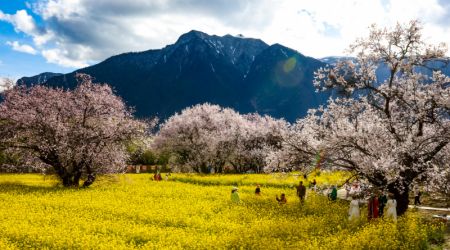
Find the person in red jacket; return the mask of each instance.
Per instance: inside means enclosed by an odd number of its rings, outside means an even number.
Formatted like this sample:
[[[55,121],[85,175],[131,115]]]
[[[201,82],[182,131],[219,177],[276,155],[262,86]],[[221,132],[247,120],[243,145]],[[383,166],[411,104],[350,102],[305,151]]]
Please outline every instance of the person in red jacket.
[[[379,204],[378,197],[376,194],[372,194],[370,198],[369,197],[368,208],[368,219],[371,220],[371,219],[378,218],[379,214],[378,208],[379,210]]]

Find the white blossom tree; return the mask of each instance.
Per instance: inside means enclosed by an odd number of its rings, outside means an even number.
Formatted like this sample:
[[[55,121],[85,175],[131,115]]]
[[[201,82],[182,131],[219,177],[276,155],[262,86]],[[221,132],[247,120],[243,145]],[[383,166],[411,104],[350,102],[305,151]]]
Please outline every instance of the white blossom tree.
[[[232,120],[236,119],[239,115],[231,109],[224,109],[217,105],[207,104],[197,105],[185,109],[179,114],[173,115],[160,126],[160,130],[155,138],[154,145],[160,151],[167,151],[175,157],[175,163],[181,166],[184,171],[192,171],[206,173],[210,171],[210,167],[214,166],[217,171],[221,171],[225,160],[226,155],[222,155],[216,150],[220,141],[220,129],[229,125]]]
[[[400,215],[407,211],[409,187],[415,181],[427,182],[431,185],[440,183],[445,185],[440,187],[441,191],[448,192],[449,179],[450,103],[450,78],[442,74],[438,68],[432,69],[432,76],[422,73],[421,67],[429,67],[431,60],[445,61],[446,45],[431,46],[424,43],[421,34],[421,26],[416,20],[406,25],[398,25],[391,29],[379,29],[375,25],[371,27],[369,37],[357,40],[350,48],[350,53],[355,54],[356,59],[338,62],[333,68],[323,68],[316,72],[315,85],[322,90],[334,88],[347,93],[347,97],[330,100],[327,107],[311,111],[307,118],[297,121],[297,142],[290,145],[291,149],[287,152],[277,152],[278,156],[290,156],[295,149],[301,155],[295,158],[300,161],[313,158],[319,151],[323,152],[327,163],[332,166],[339,166],[353,171],[376,186],[386,188],[393,193],[398,203],[397,211]],[[380,64],[389,68],[389,76],[386,80],[377,79],[376,71]],[[272,160],[272,167],[276,165],[277,161]]]
[[[174,156],[175,164],[180,165],[184,171],[209,172],[211,168],[218,172],[223,172],[223,168],[227,165],[231,166],[235,172],[241,173],[249,170],[260,171],[264,166],[267,152],[273,147],[277,147],[281,142],[283,132],[287,122],[281,120],[277,120],[267,116],[261,116],[254,114],[243,116],[231,109],[205,103],[184,109],[180,114],[175,114],[162,124],[159,132],[155,138],[155,146],[158,150],[170,153]]]
[[[230,154],[228,158],[231,165],[232,165],[236,172],[245,172],[251,170],[260,173],[267,164],[266,163],[267,155],[272,151],[280,149],[288,127],[288,123],[282,119],[275,119],[267,115],[263,116],[256,114],[249,114],[241,116],[243,117],[240,123],[236,124],[236,128],[230,131],[230,135],[225,138],[226,142],[231,146]]]
[[[86,177],[84,186],[90,185],[95,179],[95,173],[106,173],[122,171],[125,167],[125,160],[127,156],[125,152],[125,142],[141,136],[146,132],[148,124],[134,119],[131,112],[125,105],[121,98],[115,95],[109,86],[105,84],[93,84],[90,75],[77,74],[79,86],[73,90],[55,89],[39,85],[32,87],[17,86],[3,92],[4,101],[0,103],[0,145],[8,152],[20,152],[23,160],[22,164],[32,165],[38,168],[52,166],[60,178],[64,186],[78,186],[81,177]]]

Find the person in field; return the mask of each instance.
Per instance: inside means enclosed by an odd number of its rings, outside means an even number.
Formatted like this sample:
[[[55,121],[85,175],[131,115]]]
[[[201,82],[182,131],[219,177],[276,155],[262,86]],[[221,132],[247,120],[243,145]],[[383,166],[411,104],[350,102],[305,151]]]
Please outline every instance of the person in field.
[[[376,194],[372,194],[370,198],[369,197],[368,206],[368,218],[369,220],[373,219],[378,218],[379,214],[378,208],[379,210],[379,204],[378,197]]]
[[[421,205],[421,201],[420,200],[421,196],[421,192],[418,185],[417,184],[414,188],[414,204],[415,206],[420,205]]]
[[[156,181],[161,181],[162,179],[161,175],[159,171],[158,171],[154,174],[153,179]]]
[[[277,194],[276,196],[276,199],[280,205],[286,204],[287,202],[287,201],[286,197],[284,193],[282,193],[280,199]]]
[[[337,189],[335,185],[333,185],[331,193],[329,194],[329,198],[331,201],[335,201],[337,198]]]
[[[384,209],[388,200],[387,201],[387,197],[385,191],[382,191],[379,196],[378,198],[379,206],[378,213],[379,211],[379,217],[382,217],[384,213]]]
[[[393,194],[389,194],[389,196],[388,200],[386,204],[386,215],[385,215],[387,219],[392,219],[395,223],[397,220],[397,202],[394,198],[394,196]]]
[[[231,193],[231,201],[235,203],[240,203],[241,199],[240,201],[240,197],[238,192],[238,188],[237,187],[233,187]]]
[[[261,196],[259,195],[261,195],[261,191],[259,183],[258,185],[257,183],[255,191],[255,195]]]
[[[297,191],[297,195],[299,198],[301,203],[303,203],[305,198],[306,192],[306,187],[304,186],[302,181],[300,181],[299,185],[296,187]]]
[[[360,219],[360,212],[359,203],[360,203],[356,196],[351,196],[352,199],[350,203],[349,212],[349,221],[355,221]]]
[[[168,181],[170,176],[172,175],[168,172],[168,173],[165,174],[165,181]]]

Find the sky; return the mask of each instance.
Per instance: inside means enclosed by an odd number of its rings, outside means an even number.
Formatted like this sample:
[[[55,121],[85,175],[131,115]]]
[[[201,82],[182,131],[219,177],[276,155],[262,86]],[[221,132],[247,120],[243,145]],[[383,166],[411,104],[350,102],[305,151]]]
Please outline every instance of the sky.
[[[27,1],[11,0],[0,0],[0,76],[15,79],[25,76],[30,76],[45,72],[54,72],[67,73],[102,61],[110,56],[125,52],[158,49],[175,42],[180,35],[194,29],[216,35],[236,35],[241,34],[247,37],[259,38],[269,44],[278,43],[296,50],[305,55],[319,58],[327,56],[345,56],[344,50],[357,38],[366,35],[371,24],[375,23],[379,26],[394,26],[397,22],[405,23],[413,19],[420,19],[424,28],[424,37],[427,42],[434,43],[444,42],[450,45],[450,0],[126,0],[31,0]]]

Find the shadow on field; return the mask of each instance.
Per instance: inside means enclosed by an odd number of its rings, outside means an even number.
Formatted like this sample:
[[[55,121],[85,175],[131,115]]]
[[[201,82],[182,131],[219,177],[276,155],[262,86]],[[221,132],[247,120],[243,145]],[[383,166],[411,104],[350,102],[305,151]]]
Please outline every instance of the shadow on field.
[[[41,186],[29,185],[21,183],[13,182],[3,182],[1,183],[0,184],[0,192],[3,193],[18,193],[22,194],[37,193],[48,193],[59,192],[63,190],[67,190],[67,188],[60,187],[56,185],[52,186]]]

